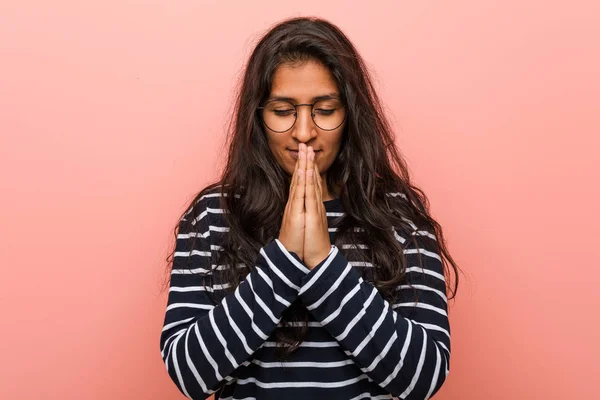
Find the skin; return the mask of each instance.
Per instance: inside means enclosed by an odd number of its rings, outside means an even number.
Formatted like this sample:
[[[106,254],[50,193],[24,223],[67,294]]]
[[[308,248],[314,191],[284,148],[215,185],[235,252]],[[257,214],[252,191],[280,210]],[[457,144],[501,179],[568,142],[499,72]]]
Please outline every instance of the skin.
[[[288,251],[295,252],[309,269],[313,269],[328,256],[331,245],[328,230],[327,218],[322,196],[323,189],[318,167],[315,161],[315,154],[312,148],[300,143],[299,158],[291,180],[289,199],[285,209],[280,230],[279,239]]]
[[[328,169],[335,159],[340,147],[345,123],[334,131],[324,131],[317,127],[311,117],[309,107],[299,107],[296,123],[292,129],[283,133],[277,133],[267,129],[268,140],[271,151],[280,166],[292,176],[289,197],[284,213],[280,233],[278,238],[288,251],[295,252],[308,268],[312,269],[326,258],[331,248],[326,212],[323,201],[334,198],[324,183]],[[277,97],[291,97],[294,104],[305,103],[312,103],[315,97],[339,93],[336,83],[328,69],[316,62],[311,61],[298,65],[288,65],[279,67],[274,75],[270,99]],[[287,149],[299,149],[298,160],[293,160]],[[315,155],[314,149],[321,151]]]
[[[322,130],[314,124],[310,114],[310,107],[299,107],[296,123],[289,131],[281,133],[274,132],[266,128],[269,147],[278,164],[290,175],[294,173],[296,161],[290,155],[287,149],[298,149],[301,143],[320,151],[316,154],[316,162],[321,172],[321,178],[326,179],[327,171],[334,161],[339,151],[346,121],[339,127],[332,131]],[[280,66],[274,73],[271,91],[268,101],[278,97],[291,98],[293,104],[302,104],[313,103],[315,97],[327,95],[335,95],[339,97],[339,92],[336,82],[328,69],[318,62],[308,61],[300,64],[288,64]],[[329,193],[327,185],[322,185],[323,200],[329,200],[335,197],[333,193]]]

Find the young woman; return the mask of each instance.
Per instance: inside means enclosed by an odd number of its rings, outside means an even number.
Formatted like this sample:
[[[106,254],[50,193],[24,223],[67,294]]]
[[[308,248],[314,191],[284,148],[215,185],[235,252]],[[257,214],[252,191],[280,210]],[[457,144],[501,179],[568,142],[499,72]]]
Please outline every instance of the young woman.
[[[410,182],[406,166],[395,148],[393,136],[363,62],[348,38],[333,24],[316,18],[296,18],[276,25],[258,43],[248,61],[231,126],[227,163],[220,180],[201,191],[178,222],[176,244],[172,258],[168,303],[160,343],[162,357],[171,378],[185,396],[199,400],[214,394],[217,399],[427,399],[437,392],[449,374],[450,332],[447,310],[447,293],[454,295],[458,283],[449,284],[449,274],[456,276],[457,267],[446,249],[440,225],[429,215],[427,197]]]

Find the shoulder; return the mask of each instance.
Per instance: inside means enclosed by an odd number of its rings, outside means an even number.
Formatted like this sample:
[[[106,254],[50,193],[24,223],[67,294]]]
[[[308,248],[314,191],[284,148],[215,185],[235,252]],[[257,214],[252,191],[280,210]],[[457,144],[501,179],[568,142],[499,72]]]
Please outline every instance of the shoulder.
[[[401,243],[404,248],[410,247],[423,248],[438,252],[438,239],[435,227],[431,224],[431,219],[424,216],[423,211],[427,211],[426,207],[421,204],[414,204],[420,200],[417,198],[410,198],[405,194],[398,191],[387,191],[385,194],[386,202],[394,218],[394,228],[396,239]]]
[[[186,230],[196,230],[198,226],[203,225],[207,226],[216,218],[220,220],[225,212],[225,202],[221,200],[228,195],[225,190],[227,188],[220,184],[211,184],[200,191],[194,198],[188,206],[181,218],[181,225],[186,227]]]
[[[399,191],[388,190],[384,192],[383,201],[384,207],[389,214],[392,223],[396,232],[404,237],[410,236],[419,229],[419,224],[418,215],[415,207],[409,199],[407,195]]]

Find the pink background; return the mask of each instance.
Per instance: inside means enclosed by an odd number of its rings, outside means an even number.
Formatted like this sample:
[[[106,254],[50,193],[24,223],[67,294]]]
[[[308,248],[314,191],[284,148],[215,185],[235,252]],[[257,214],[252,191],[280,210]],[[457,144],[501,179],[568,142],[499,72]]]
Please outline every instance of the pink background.
[[[457,301],[451,307],[453,354],[449,379],[436,399],[597,399],[600,264],[598,260],[600,108],[600,7],[596,1],[547,2],[543,1],[291,1],[225,2],[190,0],[0,1],[0,221],[1,281],[0,399],[182,399],[168,377],[160,358],[158,341],[167,297],[158,293],[174,223],[189,199],[218,172],[224,128],[235,82],[254,42],[271,24],[287,16],[316,15],[331,19],[349,35],[369,64],[397,133],[397,143],[410,163],[414,179],[430,196],[433,214],[444,226],[452,253],[465,272]]]

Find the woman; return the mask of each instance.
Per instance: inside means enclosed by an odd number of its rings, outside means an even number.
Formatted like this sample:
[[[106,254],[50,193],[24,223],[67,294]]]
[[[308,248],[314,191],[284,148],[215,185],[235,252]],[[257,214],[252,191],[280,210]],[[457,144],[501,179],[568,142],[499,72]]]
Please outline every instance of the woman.
[[[449,372],[450,334],[447,312],[447,286],[453,296],[457,286],[447,284],[448,273],[458,271],[445,246],[440,226],[429,214],[426,196],[410,182],[407,170],[394,145],[393,136],[361,58],[347,37],[333,24],[316,18],[295,18],[276,25],[259,41],[247,64],[232,124],[227,164],[219,181],[201,191],[178,222],[167,309],[160,342],[163,359],[174,383],[188,398],[203,399],[216,392],[215,399],[353,399],[384,398],[427,399],[439,390]]]

